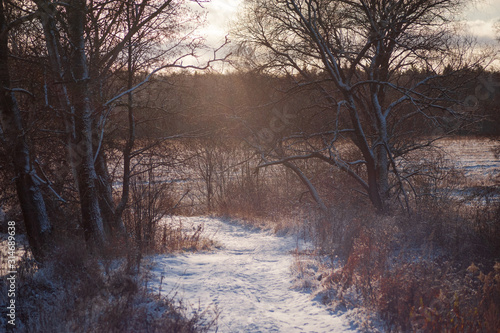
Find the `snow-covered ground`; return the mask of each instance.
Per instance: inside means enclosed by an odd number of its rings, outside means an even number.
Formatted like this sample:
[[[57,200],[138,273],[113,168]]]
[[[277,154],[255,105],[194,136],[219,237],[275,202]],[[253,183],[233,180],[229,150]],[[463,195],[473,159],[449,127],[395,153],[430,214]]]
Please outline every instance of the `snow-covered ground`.
[[[458,169],[463,171],[465,179],[461,181],[467,181],[472,185],[478,185],[489,186],[493,185],[499,181],[498,177],[500,174],[500,159],[496,157],[493,151],[498,145],[498,142],[483,138],[458,138],[449,138],[440,140],[437,144],[446,154],[445,159]]]
[[[308,245],[292,236],[277,236],[267,231],[255,230],[226,220],[204,217],[183,218],[183,224],[204,225],[205,234],[216,241],[222,246],[218,250],[202,253],[189,253],[165,256],[159,255],[152,258],[153,264],[152,268],[153,276],[150,285],[153,292],[163,294],[171,296],[175,293],[185,302],[190,303],[193,308],[203,310],[216,306],[220,313],[217,332],[224,333],[263,332],[355,332],[356,328],[350,325],[345,313],[333,313],[318,301],[313,299],[310,294],[293,289],[293,277],[290,270],[293,259],[290,251],[307,247]]]

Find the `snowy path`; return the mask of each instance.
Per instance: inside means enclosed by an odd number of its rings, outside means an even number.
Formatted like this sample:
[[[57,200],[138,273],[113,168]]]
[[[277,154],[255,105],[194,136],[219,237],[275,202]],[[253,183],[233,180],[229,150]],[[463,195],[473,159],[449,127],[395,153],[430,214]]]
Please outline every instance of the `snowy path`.
[[[158,287],[160,279],[162,279],[162,293],[171,294],[173,286],[177,286],[178,295],[185,301],[189,301],[196,309],[200,303],[202,310],[215,303],[221,312],[218,323],[218,332],[225,333],[256,332],[354,332],[345,319],[334,315],[318,302],[311,300],[310,295],[292,289],[292,279],[290,268],[293,259],[289,252],[297,247],[297,240],[293,237],[276,236],[268,232],[251,230],[245,227],[217,219],[201,217],[186,218],[186,222],[195,225],[203,223],[207,235],[222,244],[222,249],[209,253],[192,253],[173,256],[156,256],[153,260],[154,286]]]

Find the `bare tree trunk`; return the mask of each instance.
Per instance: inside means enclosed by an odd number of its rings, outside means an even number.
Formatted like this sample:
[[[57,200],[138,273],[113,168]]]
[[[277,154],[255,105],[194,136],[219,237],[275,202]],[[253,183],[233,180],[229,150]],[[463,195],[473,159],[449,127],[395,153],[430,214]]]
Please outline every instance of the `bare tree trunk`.
[[[386,208],[380,192],[376,157],[368,142],[359,118],[353,96],[348,96],[348,100],[350,101],[349,110],[350,119],[354,130],[354,144],[358,147],[366,162],[368,193],[370,200],[375,208],[380,212],[385,212]]]
[[[133,92],[131,91],[128,94],[127,106],[128,116],[128,138],[123,152],[124,164],[122,192],[121,198],[115,210],[115,225],[117,226],[125,232],[125,227],[122,220],[122,216],[129,200],[130,192],[131,168],[132,152],[135,142],[135,125],[133,101]],[[127,69],[128,73],[127,90],[132,90],[133,84],[134,73],[133,56],[133,46],[131,41],[128,42],[128,50]],[[129,2],[127,5],[127,19],[129,32],[132,25],[132,18],[130,12],[132,9]]]
[[[314,186],[304,173],[294,163],[290,162],[284,162],[283,165],[292,170],[300,179],[303,183],[308,189],[311,195],[316,202],[323,213],[327,216],[329,215],[329,210]]]
[[[38,8],[40,20],[44,31],[45,41],[53,74],[58,82],[56,86],[58,98],[64,113],[65,126],[67,134],[68,160],[71,167],[77,189],[79,193],[83,227],[86,240],[101,243],[105,240],[104,226],[98,202],[97,177],[95,170],[92,143],[92,122],[88,83],[88,72],[84,44],[85,1],[72,1],[67,8],[69,19],[70,36],[72,48],[71,71],[69,75],[64,72],[67,68],[63,62],[60,51],[60,43],[55,19],[57,11],[55,5],[45,0],[34,0]],[[66,81],[74,81],[69,86]]]
[[[68,164],[70,165],[76,188],[78,189],[77,165],[81,162],[80,157],[75,145],[75,134],[74,111],[70,98],[66,81],[65,72],[61,55],[61,47],[58,35],[57,27],[55,19],[57,12],[55,5],[45,0],[34,0],[38,8],[39,18],[43,28],[48,57],[53,78],[56,83],[52,85],[55,90],[59,105],[62,110],[62,116],[65,125],[68,160]]]
[[[1,125],[3,129],[3,137],[12,160],[15,173],[16,189],[23,214],[24,222],[28,236],[28,240],[34,256],[38,261],[43,261],[45,249],[51,233],[51,226],[47,215],[45,203],[36,175],[31,163],[29,147],[26,141],[25,134],[20,111],[16,100],[10,87],[11,83],[8,65],[8,32],[7,23],[5,20],[3,0],[0,0],[0,114]]]
[[[102,214],[105,231],[108,237],[112,237],[114,232],[116,231],[123,235],[125,232],[125,227],[121,218],[121,215],[117,220],[114,199],[113,201],[111,178],[108,171],[107,163],[105,153],[102,151],[97,154],[95,165],[98,180],[97,187],[99,194],[99,204]]]
[[[389,161],[387,152],[383,144],[376,148],[377,169],[378,187],[383,204],[384,202],[384,207],[388,205],[386,202],[389,197],[389,179],[388,181],[389,173]]]
[[[69,33],[70,42],[72,43],[72,60],[71,64],[73,80],[71,84],[71,93],[75,114],[75,136],[79,153],[81,154],[81,163],[77,166],[81,211],[84,230],[86,241],[94,243],[98,245],[104,243],[106,239],[103,221],[99,204],[99,192],[97,186],[97,174],[95,169],[92,140],[92,134],[93,128],[91,103],[89,85],[88,87],[89,75],[86,60],[84,32],[86,4],[84,0],[71,0],[67,9],[68,13]]]

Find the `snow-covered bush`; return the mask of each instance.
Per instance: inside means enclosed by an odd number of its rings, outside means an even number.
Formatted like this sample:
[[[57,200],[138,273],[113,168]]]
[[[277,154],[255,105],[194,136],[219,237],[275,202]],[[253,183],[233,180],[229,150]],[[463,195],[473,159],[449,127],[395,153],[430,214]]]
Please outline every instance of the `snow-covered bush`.
[[[179,299],[161,297],[149,293],[146,288],[147,276],[129,270],[130,265],[124,258],[125,245],[121,249],[105,250],[99,256],[90,254],[82,250],[83,242],[72,239],[52,252],[51,258],[40,268],[33,267],[31,259],[21,261],[18,268],[19,273],[17,302],[22,305],[17,313],[16,332],[181,332],[206,332],[214,327],[216,318],[208,314],[186,308]],[[121,251],[121,256],[116,255]]]

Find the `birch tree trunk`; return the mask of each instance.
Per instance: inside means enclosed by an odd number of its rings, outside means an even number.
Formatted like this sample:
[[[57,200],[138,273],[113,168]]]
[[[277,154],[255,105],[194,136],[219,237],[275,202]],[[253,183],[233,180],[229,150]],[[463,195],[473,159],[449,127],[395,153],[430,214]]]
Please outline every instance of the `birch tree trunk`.
[[[86,4],[85,0],[71,0],[67,8],[69,29],[69,38],[72,45],[71,64],[71,72],[73,80],[70,87],[71,94],[75,115],[75,136],[78,152],[81,156],[81,163],[77,166],[78,176],[80,202],[83,225],[86,241],[94,243],[97,245],[104,243],[106,239],[103,220],[99,203],[99,194],[97,184],[98,179],[94,163],[94,155],[92,141],[92,134],[93,130],[92,119],[92,113],[89,84],[89,74],[87,65],[85,49],[84,30],[86,14]]]
[[[32,166],[30,152],[26,139],[26,133],[22,122],[21,113],[15,97],[11,88],[11,84],[8,63],[9,50],[8,47],[8,25],[5,18],[4,9],[4,1],[0,0],[0,118],[4,140],[15,171],[15,180],[17,192],[22,211],[29,242],[34,257],[39,261],[43,261],[46,248],[51,232],[51,225],[47,213],[44,199],[40,187],[40,183]]]
[[[55,5],[46,0],[35,0],[38,10],[38,16],[43,28],[49,63],[51,70],[51,78],[53,82],[51,88],[55,90],[59,107],[62,111],[62,116],[65,125],[68,160],[72,173],[76,188],[78,188],[78,180],[76,167],[80,162],[80,158],[75,148],[75,137],[74,110],[72,106],[65,77],[65,72],[61,53],[62,49],[55,19],[57,12]]]
[[[85,14],[86,7],[85,1],[71,1],[67,6],[69,36],[71,55],[70,62],[61,56],[61,39],[56,20],[57,12],[56,4],[46,0],[35,0],[38,10],[38,16],[42,24],[49,61],[54,79],[58,84],[53,84],[62,110],[67,134],[68,162],[72,170],[76,187],[79,193],[82,222],[86,241],[98,244],[103,243],[106,238],[104,230],[104,224],[99,203],[98,178],[96,173],[92,141],[93,129],[88,70],[86,60],[84,36]]]

